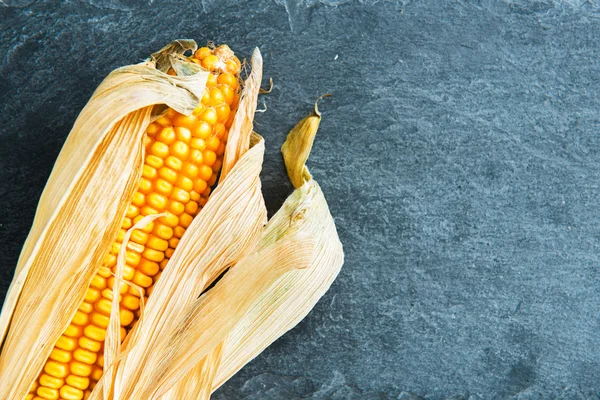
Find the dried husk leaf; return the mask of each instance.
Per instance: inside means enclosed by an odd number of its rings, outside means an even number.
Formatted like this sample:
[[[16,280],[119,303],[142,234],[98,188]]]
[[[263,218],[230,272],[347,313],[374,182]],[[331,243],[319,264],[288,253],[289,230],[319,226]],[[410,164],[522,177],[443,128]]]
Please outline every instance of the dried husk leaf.
[[[273,342],[296,325],[306,316],[328,289],[339,272],[343,262],[343,250],[336,231],[334,222],[320,187],[314,180],[310,180],[298,189],[287,199],[282,208],[270,221],[277,225],[283,231],[301,217],[302,223],[297,229],[313,239],[315,244],[314,257],[307,269],[294,270],[282,276],[267,290],[255,296],[256,302],[230,332],[224,346],[223,354],[213,386],[214,391]]]
[[[113,296],[111,303],[111,313],[106,337],[104,343],[104,362],[107,367],[105,373],[110,378],[106,380],[112,384],[103,387],[103,393],[105,397],[109,396],[114,378],[114,368],[112,368],[119,355],[119,350],[122,340],[120,327],[121,328],[119,313],[119,296]],[[149,215],[144,217],[130,228],[124,236],[118,256],[115,274],[115,280],[111,289],[113,293],[120,293],[120,287],[123,281],[123,273],[126,263],[126,251],[130,238],[134,231],[143,229],[155,220],[166,214],[162,213],[161,214]],[[143,293],[140,292],[141,303],[143,303]],[[141,307],[139,312],[143,312],[143,307]]]
[[[152,351],[144,366],[144,380],[135,384],[135,389],[128,399],[132,400],[153,399],[165,392],[182,378],[220,343],[253,303],[256,295],[264,292],[279,277],[289,270],[308,266],[313,256],[313,241],[293,232],[266,246],[259,246],[260,250],[242,258],[211,290],[194,302],[178,322],[176,331],[169,337],[164,337],[162,342]]]
[[[137,185],[143,158],[143,136],[155,104],[166,104],[183,114],[190,114],[200,101],[208,73],[199,69],[192,76],[169,76],[156,69],[155,61],[147,61],[140,64],[120,68],[114,71],[103,81],[79,116],[63,147],[40,199],[33,225],[21,253],[13,281],[9,289],[0,318],[0,339],[2,346],[0,357],[0,399],[24,398],[56,341],[67,326],[82,300],[89,283],[117,234],[119,226]]]
[[[200,214],[194,219],[153,289],[153,293],[138,323],[128,336],[120,354],[116,355],[114,365],[105,365],[105,377],[96,386],[90,399],[133,399],[148,380],[147,366],[152,355],[177,327],[177,321],[181,319],[206,287],[229,266],[235,264],[254,246],[266,221],[266,210],[262,197],[259,178],[264,150],[264,143],[258,134],[252,136],[252,121],[258,93],[256,81],[262,74],[262,58],[257,48],[253,55],[251,64],[252,72],[244,86],[239,109],[247,110],[236,114],[235,120],[242,120],[230,128],[227,149],[234,146],[237,150],[230,154],[227,163],[231,168],[227,178],[221,182]],[[214,375],[215,368],[210,364],[206,364],[209,369],[197,364],[190,369]],[[201,381],[198,390],[188,385],[184,392],[190,393],[201,392],[210,393]],[[106,374],[109,368],[115,368],[110,374]],[[196,375],[191,380],[197,380],[201,377]]]
[[[317,182],[313,180],[305,165],[319,124],[320,115],[315,104],[313,113],[301,121],[290,133],[282,149],[283,155],[290,178],[298,188],[285,202],[281,208],[269,221],[269,225],[277,227],[269,233],[270,240],[275,240],[293,227],[300,233],[313,239],[315,246],[315,254],[308,268],[289,272],[280,277],[268,290],[254,295],[255,303],[229,334],[225,343],[217,375],[213,383],[213,392],[279,337],[292,328],[304,318],[328,289],[339,272],[343,262],[343,249],[324,196]],[[262,244],[269,239],[263,238]]]
[[[318,128],[320,124],[321,115],[318,109],[318,101],[323,98],[331,96],[330,94],[326,94],[316,99],[313,111],[296,125],[288,135],[287,139],[282,148],[282,153],[290,181],[295,188],[298,188],[311,179],[312,177],[305,164],[309,157]]]
[[[160,396],[160,400],[206,400],[210,399],[213,384],[220,362],[224,341],[222,341],[199,363],[187,373],[185,377],[181,380],[163,396]]]
[[[244,83],[244,88],[236,114],[230,130],[236,132],[249,132],[245,135],[229,135],[227,146],[224,155],[223,163],[219,180],[223,181],[235,164],[236,161],[247,151],[250,146],[251,133],[253,128],[253,121],[257,106],[257,99],[262,78],[262,68],[263,62],[260,52],[257,47],[253,53],[251,60],[251,73]]]

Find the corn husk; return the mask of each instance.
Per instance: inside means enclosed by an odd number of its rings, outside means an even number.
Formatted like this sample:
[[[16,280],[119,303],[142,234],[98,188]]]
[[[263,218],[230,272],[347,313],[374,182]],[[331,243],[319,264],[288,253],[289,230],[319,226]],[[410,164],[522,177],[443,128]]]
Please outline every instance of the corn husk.
[[[271,231],[272,239],[295,229],[304,236],[312,238],[314,245],[313,257],[307,268],[293,270],[280,277],[263,293],[257,294],[253,305],[229,334],[224,344],[217,374],[213,382],[212,390],[215,390],[284,333],[296,326],[310,311],[329,288],[341,269],[344,257],[342,245],[338,237],[333,218],[321,189],[305,165],[321,120],[316,101],[313,111],[293,128],[281,149],[290,180],[297,189],[287,199],[281,208],[269,221],[269,225],[276,228]]]
[[[236,263],[212,289],[187,306],[160,335],[160,339],[149,344],[143,341],[138,352],[148,358],[132,363],[137,374],[124,377],[128,389],[110,399],[208,399],[210,394],[269,345],[303,319],[327,290],[337,275],[343,262],[343,250],[321,189],[311,176],[303,161],[298,162],[298,157],[306,159],[319,125],[320,115],[316,109],[291,132],[282,149],[291,180],[300,172],[304,178],[297,182],[298,187],[268,223],[252,250]],[[233,177],[239,163],[223,184]],[[189,268],[203,267],[201,262]],[[177,313],[176,308],[168,311]]]

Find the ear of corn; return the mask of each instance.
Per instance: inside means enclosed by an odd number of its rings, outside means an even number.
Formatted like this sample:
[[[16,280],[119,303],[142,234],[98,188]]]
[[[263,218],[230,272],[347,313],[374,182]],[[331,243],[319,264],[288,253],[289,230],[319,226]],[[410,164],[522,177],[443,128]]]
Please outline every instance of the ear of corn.
[[[343,252],[323,194],[305,166],[321,118],[316,106],[313,113],[292,130],[282,150],[291,181],[297,189],[268,223],[259,179],[265,146],[262,138],[251,130],[262,73],[262,59],[257,48],[251,59],[251,71],[240,98],[238,76],[240,64],[228,47],[197,49],[194,41],[182,40],[171,43],[145,63],[115,70],[101,85],[79,117],[59,157],[42,198],[0,318],[0,388],[0,399],[179,400],[208,399],[213,391],[272,342],[300,321],[323,295],[339,271],[343,260]],[[206,293],[202,292],[229,268],[228,272]],[[222,175],[218,187],[210,192],[220,170]],[[194,50],[195,58],[183,57],[186,50]]]

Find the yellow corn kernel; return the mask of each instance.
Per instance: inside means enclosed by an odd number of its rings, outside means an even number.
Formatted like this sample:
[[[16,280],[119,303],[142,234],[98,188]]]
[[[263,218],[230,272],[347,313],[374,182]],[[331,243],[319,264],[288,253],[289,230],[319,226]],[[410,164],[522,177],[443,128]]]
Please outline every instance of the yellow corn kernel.
[[[150,249],[154,250],[158,252],[164,252],[168,247],[169,246],[167,241],[159,238],[155,236],[153,236],[149,238],[147,245],[147,249],[146,250]],[[163,261],[162,260],[153,260],[149,258],[147,259],[157,262]]]
[[[134,283],[144,288],[147,288],[151,286],[153,282],[152,278],[138,271],[137,270],[135,276],[134,274],[133,283]],[[161,255],[164,259],[164,255],[162,252]]]
[[[72,324],[70,324],[64,332],[63,334],[66,336],[74,338],[79,337],[83,334],[83,328],[80,326]]]
[[[207,182],[209,186],[213,186],[216,182],[217,175],[214,172],[213,174],[209,180]],[[208,196],[210,192],[210,188],[208,188],[208,194],[207,191],[203,192],[207,194],[205,195]]]
[[[36,392],[38,396],[42,397],[43,399],[50,400],[55,400],[59,399],[59,393],[57,389],[47,388],[42,386],[38,388]]]
[[[171,239],[170,239],[168,243],[171,248],[176,248],[180,240],[181,239],[173,238]]]
[[[97,354],[93,352],[83,349],[80,348],[75,350],[73,354],[73,358],[78,361],[87,364],[93,364],[96,362],[97,358]]]
[[[209,181],[212,176],[213,172],[212,168],[207,165],[201,165],[199,169],[199,178],[203,180],[204,181]],[[200,193],[198,190],[194,189]]]
[[[183,126],[177,126],[175,129],[177,140],[184,142],[189,142],[191,139],[192,135],[190,129]]]
[[[60,396],[65,400],[80,400],[82,399],[84,394],[82,390],[70,386],[68,385],[64,385],[60,390]]]
[[[215,152],[209,149],[207,149],[202,152],[202,155],[204,164],[210,167],[216,162],[217,158],[217,156]]]
[[[204,139],[197,138],[193,138],[190,142],[190,149],[191,147],[190,153],[189,160],[197,164],[201,164],[202,163],[201,152],[200,155],[197,153],[192,154],[193,151],[202,151],[206,148],[206,144],[204,140]]]
[[[160,223],[158,223],[155,227],[152,233],[156,236],[162,239],[168,240],[169,239],[173,236],[173,228],[170,227]]]
[[[159,118],[154,122],[163,126],[170,126],[172,125],[172,121],[168,117],[164,116]]]
[[[175,187],[171,196],[171,198],[182,203],[187,203],[190,199],[189,193],[182,189],[178,187]]]
[[[186,193],[186,198],[190,199],[189,198],[190,194],[189,192],[194,189],[193,188],[193,181],[189,178],[185,176],[180,176],[177,181],[176,184],[177,187],[182,190]]]
[[[190,129],[194,126],[197,120],[196,116],[192,114],[192,115],[187,116],[182,114],[178,114],[173,120],[174,125],[185,128]]]
[[[185,205],[185,212],[191,215],[196,215],[197,212],[199,207],[197,202],[192,200]]]
[[[176,183],[177,176],[177,172],[165,166],[165,167],[160,168],[158,171],[159,176],[168,182],[172,184]]]
[[[167,211],[165,216],[160,218],[159,217],[159,222],[169,227],[176,228],[179,224],[179,220],[178,216],[172,213]]]
[[[95,275],[92,280],[90,284],[90,286],[95,288],[99,290],[103,290],[106,286],[106,279],[101,276],[97,275]]]
[[[145,163],[150,166],[156,169],[158,169],[163,166],[164,160],[161,158],[151,154],[150,154],[146,156]]]
[[[169,196],[171,193],[173,189],[173,185],[169,182],[163,179],[158,179],[155,184],[157,193],[158,193],[165,196]]]
[[[132,204],[128,207],[126,215],[129,218],[133,218],[139,215],[139,208]]]
[[[88,288],[88,289],[85,296],[84,301],[89,303],[93,303],[100,298],[100,291],[97,290],[92,288]],[[79,324],[82,325],[84,324]]]
[[[124,308],[121,308],[119,312],[120,322],[121,326],[128,326],[133,322],[134,318],[134,314],[130,311]]]
[[[207,148],[209,150],[216,151],[218,148],[220,144],[220,140],[215,136],[211,136],[206,142]]]
[[[72,374],[84,377],[89,377],[92,372],[92,366],[78,361],[72,361],[70,364],[70,369]]]
[[[140,308],[140,302],[139,297],[129,294],[125,294],[121,303],[121,304],[128,309],[134,311]]]
[[[189,227],[189,226],[193,220],[193,216],[189,215],[191,214],[183,213],[180,217],[180,224],[185,228]]]
[[[178,216],[182,214],[185,210],[185,208],[184,204],[178,201],[174,200],[173,200],[171,201],[170,201],[167,210]]]
[[[106,331],[104,329],[97,327],[93,325],[89,325],[84,328],[84,334],[89,338],[100,342],[104,341],[106,335]]]
[[[58,389],[62,386],[63,386],[65,381],[63,379],[48,375],[49,374],[42,373],[40,376],[39,380],[39,384],[42,386],[49,388]]]
[[[72,353],[69,351],[60,349],[60,348],[55,347],[50,354],[49,358],[60,363],[64,363],[65,364],[71,361],[72,357]]]
[[[97,352],[101,349],[102,343],[98,341],[96,341],[85,336],[83,336],[79,338],[78,343],[80,348],[83,349],[88,350],[92,352]]]
[[[107,316],[97,312],[93,312],[92,314],[91,312],[90,318],[91,322],[98,327],[106,329],[108,327],[110,319],[109,316]]]
[[[180,239],[182,239],[181,238],[185,232],[185,228],[182,227],[182,226],[178,226],[174,228],[174,236]]]
[[[176,135],[174,130],[173,127],[166,127],[161,130],[159,134],[156,138],[157,142],[160,142],[169,145],[175,141],[176,139]]]
[[[153,193],[149,195],[147,200],[149,206],[157,210],[164,210],[167,205],[167,198],[162,195],[158,193]]]
[[[192,132],[192,136],[201,139],[206,139],[211,135],[212,131],[212,125],[207,122],[202,120],[203,121],[200,121],[196,127]]]
[[[151,180],[155,179],[157,175],[157,170],[153,167],[146,164],[144,164],[142,170],[142,175],[143,177],[148,179]]]
[[[207,123],[212,126],[213,125],[218,121],[218,117],[216,111],[213,107],[207,107],[200,117],[201,120]]]
[[[91,379],[94,381],[98,381],[101,377],[103,372],[102,368],[96,367],[94,369],[93,367],[93,371],[91,375]]]
[[[154,142],[151,147],[150,150],[150,154],[154,155],[162,159],[166,158],[169,154],[169,147],[167,144],[160,142]]]
[[[51,376],[58,378],[65,378],[69,373],[69,368],[67,364],[60,363],[55,361],[48,361],[44,368],[44,372]]]
[[[169,259],[165,258],[166,259],[162,261],[159,265],[160,265],[160,269],[161,271],[165,268],[167,263],[168,263]]]
[[[165,165],[171,169],[175,171],[180,171],[183,165],[183,161],[175,156],[170,156],[165,159]]]
[[[170,154],[180,159],[181,160],[186,160],[189,154],[190,149],[189,147],[185,142],[181,141],[175,141],[170,147]]]
[[[159,270],[159,264],[156,262],[145,259],[142,259],[142,260],[138,266],[137,270],[149,276],[154,276]],[[167,242],[161,239],[160,239],[155,236],[152,236],[152,240],[160,241],[165,242]],[[153,247],[151,246],[149,245],[149,247]]]
[[[202,179],[198,179],[194,181],[194,191],[200,194],[204,192],[208,186],[206,181]]]
[[[111,276],[111,272],[110,269],[105,266],[103,266],[98,269],[98,275],[103,276],[101,277],[107,278]],[[109,255],[114,257],[114,255],[111,254]]]
[[[81,390],[85,390],[89,387],[90,383],[90,379],[86,377],[82,377],[74,375],[69,375],[66,379],[66,383],[70,386]]]
[[[185,176],[182,176],[186,178],[191,181],[192,187],[186,190],[190,190],[193,188],[193,181],[197,176],[199,171],[197,166],[194,163],[190,162],[185,162],[182,166],[181,173]],[[183,188],[182,186],[178,185],[178,186]]]
[[[152,192],[152,181],[149,180],[141,177],[139,185],[138,190],[144,194],[148,194]],[[127,229],[131,227],[132,226],[131,224],[127,226],[123,226],[123,228]]]
[[[130,240],[141,245],[145,245],[148,239],[148,233],[145,232],[138,229],[137,229],[133,231],[131,235]]]
[[[68,351],[71,351],[75,349],[77,345],[77,343],[76,339],[61,335],[57,341],[55,345],[56,348]]]

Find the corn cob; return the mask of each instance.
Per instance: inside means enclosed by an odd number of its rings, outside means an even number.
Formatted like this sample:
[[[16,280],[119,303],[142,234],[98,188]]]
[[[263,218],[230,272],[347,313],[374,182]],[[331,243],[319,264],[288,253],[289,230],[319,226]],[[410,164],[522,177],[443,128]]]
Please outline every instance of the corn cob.
[[[202,101],[190,117],[169,109],[159,118],[147,127],[145,139],[145,159],[139,185],[128,208],[119,233],[110,252],[93,278],[82,303],[68,327],[58,340],[26,399],[54,399],[77,400],[88,397],[103,372],[103,344],[111,310],[112,290],[117,257],[127,230],[145,216],[161,213],[167,214],[144,228],[133,232],[127,246],[123,278],[126,283],[121,285],[119,292],[121,336],[125,336],[139,317],[141,303],[151,292],[154,284],[167,264],[184,232],[207,200],[221,165],[229,128],[232,123],[239,100],[240,62],[226,45],[213,49],[202,46],[190,59],[210,71]]]

